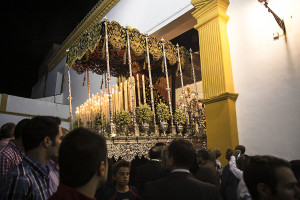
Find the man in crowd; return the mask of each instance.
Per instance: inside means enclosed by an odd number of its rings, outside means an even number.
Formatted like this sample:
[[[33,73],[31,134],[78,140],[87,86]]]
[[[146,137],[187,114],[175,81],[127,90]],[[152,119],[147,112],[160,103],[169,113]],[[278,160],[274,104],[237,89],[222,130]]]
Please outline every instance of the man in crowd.
[[[208,153],[206,150],[199,150],[197,153],[197,161],[199,165],[195,178],[196,178],[204,182],[210,183],[216,185],[218,185],[218,179],[217,172],[216,168],[212,162],[209,158],[209,154]]]
[[[16,126],[14,132],[15,140],[11,140],[2,150],[0,154],[0,182],[3,178],[12,167],[19,164],[22,160],[24,153],[21,137],[24,125],[30,120],[28,119],[22,119]]]
[[[190,142],[183,139],[178,139],[171,142],[168,148],[168,166],[170,166],[172,171],[169,176],[155,181],[146,183],[143,195],[143,199],[148,200],[168,200],[185,199],[194,200],[198,199],[209,200],[219,199],[218,192],[216,186],[195,179],[189,171],[194,159],[195,155],[195,151],[192,144]]]
[[[35,199],[44,200],[48,199],[50,195],[49,190],[49,179],[48,175],[49,171],[46,167],[52,155],[57,155],[61,140],[62,133],[54,120],[45,116],[37,116],[26,122],[22,134],[22,141],[25,152],[22,162],[10,170],[3,179],[0,184],[0,199]]]
[[[240,158],[241,154],[241,151],[239,150],[235,150],[233,154],[230,158],[229,165],[230,170],[239,181],[236,192],[238,200],[250,200],[252,199],[250,194],[245,184],[243,177],[243,171],[238,168],[236,162],[237,159]]]
[[[107,172],[108,168],[107,163],[107,153],[106,140],[104,137],[84,128],[79,128],[70,132],[64,139],[59,150],[60,183],[57,190],[49,200],[71,200],[75,199],[90,200],[94,199],[96,190],[104,185],[107,179]]]
[[[162,167],[161,160],[161,149],[164,147],[162,146],[153,146],[149,151],[149,155],[150,159],[147,163],[137,168],[136,177],[136,181],[135,181],[138,191],[142,193],[145,186],[146,181],[147,182],[156,180],[162,177],[164,172],[164,168]]]
[[[297,181],[292,171],[288,162],[282,159],[271,156],[250,156],[245,164],[244,175],[244,179],[247,187],[251,195],[253,200],[298,200],[300,197],[300,191],[297,185]]]
[[[115,182],[115,187],[112,188],[106,192],[103,199],[106,200],[133,200],[137,200],[141,199],[136,188],[132,186],[129,186],[130,172],[130,162],[129,162],[125,160],[120,160],[118,161],[112,165],[112,177]]]
[[[1,151],[8,143],[14,135],[15,124],[13,123],[7,123],[3,125],[0,130],[0,153]]]

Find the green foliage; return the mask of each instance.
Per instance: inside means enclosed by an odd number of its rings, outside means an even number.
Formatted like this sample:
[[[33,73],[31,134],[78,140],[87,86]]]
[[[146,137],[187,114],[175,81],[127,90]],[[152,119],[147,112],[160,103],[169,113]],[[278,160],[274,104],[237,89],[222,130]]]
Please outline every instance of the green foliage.
[[[185,115],[181,109],[176,109],[175,113],[174,114],[174,122],[178,125],[184,125],[186,121],[186,119]]]
[[[96,114],[94,123],[94,127],[99,130],[104,127],[106,127],[107,123],[106,122],[106,118],[104,114],[101,119],[101,114],[100,112]]]
[[[153,112],[151,110],[150,106],[147,104],[144,104],[140,105],[137,109],[137,119],[139,123],[147,123],[151,122],[153,116]]]
[[[72,131],[73,130],[75,129],[83,126],[83,121],[82,123],[81,119],[77,119],[73,121]]]
[[[121,110],[121,111],[117,113],[116,120],[116,122],[120,127],[125,126],[129,126],[131,122],[131,117],[129,112],[127,111]]]
[[[156,113],[158,117],[159,120],[161,121],[165,121],[169,120],[170,116],[170,112],[168,106],[164,103],[160,102],[162,103],[157,104]]]

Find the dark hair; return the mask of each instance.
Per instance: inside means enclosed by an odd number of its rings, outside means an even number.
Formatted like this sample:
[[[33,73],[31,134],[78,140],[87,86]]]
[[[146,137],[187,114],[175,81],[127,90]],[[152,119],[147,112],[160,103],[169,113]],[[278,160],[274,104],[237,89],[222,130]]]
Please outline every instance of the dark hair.
[[[118,171],[121,167],[129,168],[130,171],[131,163],[125,160],[120,160],[118,161],[112,165],[112,170],[111,168],[112,172],[112,175],[116,175]]]
[[[162,146],[156,146],[152,147],[149,151],[149,155],[150,159],[160,159],[161,157],[161,152]]]
[[[93,177],[102,161],[106,163],[107,157],[107,153],[106,140],[104,137],[97,134],[96,133],[85,128],[77,128],[66,135],[61,144],[59,151],[59,155],[58,159],[60,168],[60,182],[71,187],[79,187],[84,185]]]
[[[158,142],[154,145],[157,146],[166,146],[166,144],[162,142]]]
[[[10,138],[14,136],[14,134],[15,124],[13,123],[7,123],[3,125],[2,126],[0,130],[0,139],[6,138]]]
[[[188,141],[183,139],[174,139],[170,144],[168,148],[169,157],[173,157],[174,161],[174,165],[177,167],[181,167],[187,169],[188,169],[192,166],[195,156],[195,151],[191,142]]]
[[[300,178],[300,160],[293,160],[289,162],[291,166],[291,168],[297,180],[299,180]]]
[[[58,126],[61,125],[61,119],[59,117],[51,116],[45,116],[55,121]]]
[[[216,159],[220,157],[221,156],[221,152],[220,149],[216,149],[214,150]]]
[[[243,154],[244,154],[246,150],[245,146],[241,145],[237,145],[235,148],[235,150],[240,150],[242,155]]]
[[[231,156],[233,155],[233,150],[230,148],[228,148],[225,155],[225,158],[229,161]]]
[[[257,189],[257,185],[260,183],[263,183],[269,186],[273,195],[277,193],[276,189],[277,183],[276,170],[280,167],[286,167],[290,168],[289,163],[285,160],[276,157],[270,156],[251,156],[246,160],[245,164],[245,168],[243,174],[244,180],[249,191],[253,199],[257,199],[259,196]]]
[[[56,122],[52,119],[46,116],[36,116],[28,121],[24,126],[22,134],[22,141],[24,148],[25,152],[26,152],[35,148],[39,146],[43,139],[48,136],[53,142],[54,146],[56,141],[55,139],[59,132],[58,126]]]
[[[23,119],[20,121],[18,123],[15,128],[14,133],[15,139],[17,139],[21,138],[24,127],[26,123],[30,121],[30,119],[26,118],[24,119]]]
[[[205,161],[208,160],[209,160],[209,156],[208,151],[201,149],[203,150],[199,150],[197,153],[197,156],[200,157],[202,157]]]

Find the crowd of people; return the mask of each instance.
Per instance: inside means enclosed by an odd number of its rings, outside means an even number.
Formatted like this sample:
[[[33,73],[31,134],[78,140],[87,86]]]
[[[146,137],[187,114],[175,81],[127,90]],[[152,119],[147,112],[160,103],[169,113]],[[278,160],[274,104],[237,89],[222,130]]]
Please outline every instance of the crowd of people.
[[[283,159],[267,155],[249,156],[245,154],[246,148],[242,145],[238,145],[234,149],[228,148],[225,155],[229,163],[223,167],[219,159],[222,154],[219,149],[203,149],[196,152],[191,142],[182,138],[173,140],[168,144],[158,143],[149,150],[149,160],[143,164],[139,164],[121,159],[117,161],[107,157],[106,138],[86,128],[79,128],[69,131],[61,127],[61,121],[58,117],[46,116],[37,116],[30,119],[23,119],[18,124],[8,123],[2,126],[0,132],[0,199],[61,200],[89,200],[93,199],[100,200],[170,200],[181,200],[185,199],[192,200],[278,200],[300,200],[300,160],[287,161]]]

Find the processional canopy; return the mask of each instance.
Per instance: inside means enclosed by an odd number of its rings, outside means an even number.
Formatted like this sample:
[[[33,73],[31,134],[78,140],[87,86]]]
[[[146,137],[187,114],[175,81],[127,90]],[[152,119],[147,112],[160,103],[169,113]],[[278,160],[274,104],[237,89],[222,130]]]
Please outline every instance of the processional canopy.
[[[81,74],[88,70],[100,75],[104,74],[107,71],[105,53],[105,38],[104,23],[101,21],[94,26],[90,31],[84,34],[75,42],[72,45],[67,53],[67,59],[66,64],[69,68],[73,68],[78,74]],[[128,77],[129,76],[127,59],[128,53],[126,42],[127,43],[126,28],[122,27],[117,21],[107,22],[110,63],[111,69],[111,75],[115,77],[122,76]],[[141,33],[135,28],[129,28],[129,38],[132,63],[134,72],[141,71],[139,72],[148,76],[146,50],[145,35]],[[164,76],[163,58],[163,54],[161,41],[153,36],[149,36],[148,41],[150,60],[152,71],[152,76],[155,81]],[[178,58],[175,44],[174,46],[170,41],[165,43],[165,50],[169,74],[177,70],[178,70]],[[189,52],[184,47],[180,47],[181,66],[184,68],[190,64]]]

